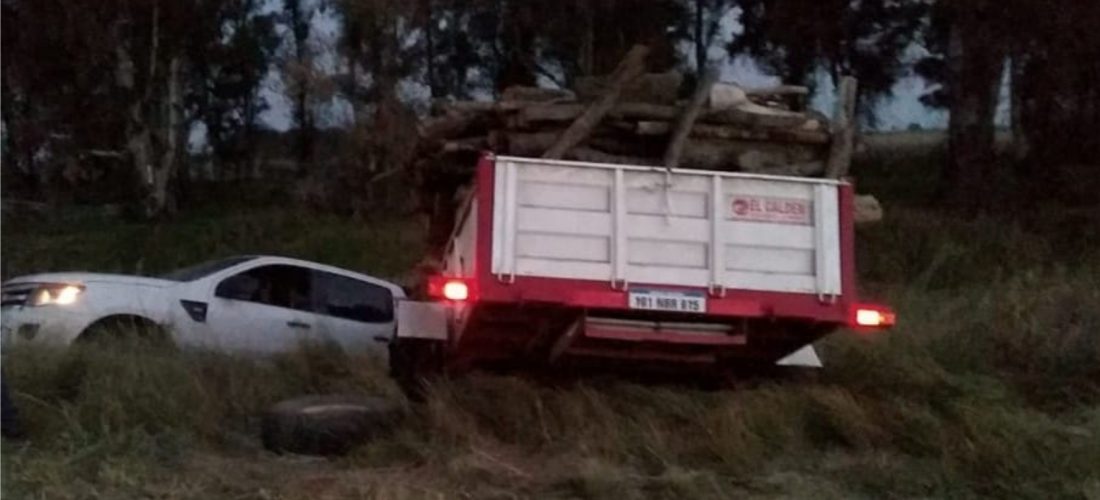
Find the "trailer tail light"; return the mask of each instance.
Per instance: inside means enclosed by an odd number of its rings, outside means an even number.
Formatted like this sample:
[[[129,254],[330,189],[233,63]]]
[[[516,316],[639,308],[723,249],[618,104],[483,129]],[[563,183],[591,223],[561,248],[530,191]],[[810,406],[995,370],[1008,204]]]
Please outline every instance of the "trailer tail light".
[[[434,299],[444,299],[449,301],[458,302],[468,301],[472,299],[472,287],[469,281],[459,278],[453,278],[437,276],[429,278],[428,287],[428,296]]]
[[[870,304],[856,304],[852,309],[849,322],[851,327],[859,329],[883,329],[893,327],[896,323],[896,314],[888,307],[880,305]]]

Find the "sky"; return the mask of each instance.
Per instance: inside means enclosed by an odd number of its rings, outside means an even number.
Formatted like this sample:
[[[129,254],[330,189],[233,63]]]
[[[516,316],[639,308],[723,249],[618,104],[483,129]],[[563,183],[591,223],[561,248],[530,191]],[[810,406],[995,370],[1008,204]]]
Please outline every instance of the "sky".
[[[880,103],[877,110],[878,130],[903,130],[914,124],[926,129],[941,129],[947,126],[947,113],[927,108],[918,99],[931,89],[927,82],[918,76],[910,75],[902,78],[894,85],[891,96]],[[736,83],[750,88],[779,84],[780,80],[765,73],[748,57],[728,58],[724,48],[729,41],[741,31],[737,9],[731,9],[720,22],[720,32],[708,50],[708,59],[720,63],[721,81]],[[291,125],[291,107],[278,73],[273,69],[265,79],[263,94],[270,106],[261,116],[261,121],[270,128],[286,131]],[[339,21],[330,9],[314,17],[312,44],[319,54],[332,52],[328,49],[335,46],[339,31]],[[829,77],[821,75],[818,91],[811,100],[811,107],[831,116],[835,100],[835,90]],[[351,120],[351,109],[346,101],[335,100],[322,111],[319,123],[323,126],[338,126]],[[405,95],[427,95],[427,91],[421,83],[408,82],[404,86]],[[1009,99],[1002,99],[998,112],[998,124],[1007,122],[1008,109],[1004,104]],[[925,53],[919,46],[913,46],[905,57],[915,60]],[[691,44],[686,42],[680,48],[685,55],[685,60],[694,60]],[[331,68],[337,66],[331,57],[322,63]],[[1007,81],[1002,86],[1002,93],[1007,93]],[[278,8],[275,2],[269,0],[268,5]]]

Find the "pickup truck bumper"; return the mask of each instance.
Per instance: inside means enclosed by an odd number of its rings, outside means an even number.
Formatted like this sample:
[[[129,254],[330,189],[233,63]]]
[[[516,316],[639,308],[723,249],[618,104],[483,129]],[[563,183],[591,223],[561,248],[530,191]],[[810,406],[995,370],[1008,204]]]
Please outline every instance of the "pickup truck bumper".
[[[96,318],[78,308],[48,306],[40,307],[10,306],[0,310],[0,333],[3,346],[32,342],[38,344],[68,345]]]

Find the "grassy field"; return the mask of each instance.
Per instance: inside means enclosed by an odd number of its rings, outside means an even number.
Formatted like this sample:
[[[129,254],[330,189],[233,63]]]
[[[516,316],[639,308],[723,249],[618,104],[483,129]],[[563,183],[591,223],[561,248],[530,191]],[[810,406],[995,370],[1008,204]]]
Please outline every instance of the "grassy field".
[[[612,498],[1100,498],[1100,237],[1098,227],[1050,208],[1012,222],[993,216],[968,218],[930,208],[933,183],[919,174],[931,161],[924,154],[879,149],[855,170],[863,188],[878,195],[886,207],[886,222],[859,232],[859,259],[866,292],[891,303],[899,310],[901,325],[890,334],[868,338],[849,333],[836,334],[821,345],[827,366],[811,381],[773,381],[734,391],[710,392],[679,386],[645,386],[605,379],[554,388],[508,377],[479,376],[438,384],[424,405],[407,405],[408,417],[389,435],[336,460],[276,455],[261,450],[257,413],[278,399],[319,391],[399,396],[378,362],[313,347],[269,360],[245,359],[213,353],[19,349],[5,351],[3,368],[32,435],[25,443],[3,443],[3,498]],[[397,278],[419,257],[415,224],[397,219],[360,223],[269,206],[246,211],[200,210],[158,227],[75,217],[63,221],[5,220],[2,246],[5,277],[32,271],[73,268],[154,273],[197,260],[238,253],[274,252],[319,260]]]

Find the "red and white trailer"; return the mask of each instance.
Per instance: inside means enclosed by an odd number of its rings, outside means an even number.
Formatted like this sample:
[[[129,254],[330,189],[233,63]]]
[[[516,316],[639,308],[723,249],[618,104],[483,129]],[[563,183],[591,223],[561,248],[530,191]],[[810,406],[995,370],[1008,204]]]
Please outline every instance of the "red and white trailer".
[[[478,164],[474,190],[458,215],[440,273],[427,281],[430,300],[401,302],[396,337],[391,344],[391,366],[396,377],[409,381],[435,370],[462,370],[478,366],[559,367],[588,364],[680,369],[697,368],[720,371],[780,362],[794,353],[804,361],[816,362],[810,343],[841,327],[872,329],[891,327],[895,317],[888,307],[863,303],[858,300],[854,256],[853,189],[846,181],[523,158],[485,154]]]

